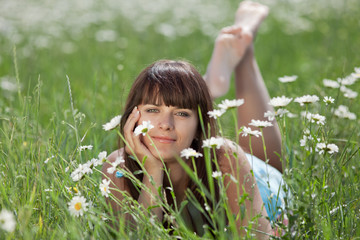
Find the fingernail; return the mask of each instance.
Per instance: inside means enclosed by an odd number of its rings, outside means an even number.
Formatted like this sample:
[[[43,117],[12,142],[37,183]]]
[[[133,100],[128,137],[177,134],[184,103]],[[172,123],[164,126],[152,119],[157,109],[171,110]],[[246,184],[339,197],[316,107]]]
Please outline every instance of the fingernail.
[[[136,111],[135,116],[136,118],[138,116],[140,112],[138,111]]]

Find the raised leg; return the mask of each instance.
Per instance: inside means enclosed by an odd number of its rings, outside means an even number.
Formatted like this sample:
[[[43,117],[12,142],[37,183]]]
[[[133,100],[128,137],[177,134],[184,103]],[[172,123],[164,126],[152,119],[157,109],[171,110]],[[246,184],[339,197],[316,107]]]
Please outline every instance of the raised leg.
[[[250,31],[246,33],[242,32],[242,27],[233,25],[233,26],[223,28],[215,42],[214,50],[205,75],[204,78],[209,88],[212,97],[215,98],[222,96],[229,90],[231,74],[238,63],[239,63],[252,41],[252,35]]]
[[[236,96],[238,98],[242,98],[246,101],[242,106],[238,108],[238,122],[239,126],[246,126],[252,119],[259,120],[266,120],[264,117],[264,113],[269,110],[274,111],[268,103],[270,99],[269,95],[261,74],[254,55],[254,50],[252,45],[247,51],[242,60],[235,68],[235,74]],[[272,127],[267,127],[263,129],[263,133],[266,147],[267,158],[269,159],[269,164],[282,172],[282,164],[280,160],[281,148],[281,135],[276,121],[274,121]],[[253,154],[259,158],[265,161],[265,156],[262,139],[260,138],[252,137],[251,141]],[[239,142],[242,147],[249,152],[249,141],[248,137],[240,137]]]
[[[223,95],[228,91],[232,72],[235,71],[236,98],[244,98],[245,102],[238,110],[238,120],[239,126],[246,126],[250,123],[252,119],[259,120],[265,120],[264,113],[269,110],[273,110],[269,104],[270,98],[255,58],[252,41],[256,33],[259,26],[268,14],[268,7],[261,4],[249,1],[244,1],[240,3],[236,14],[234,26],[223,29],[216,41],[213,53],[205,76],[205,80],[214,99]],[[266,154],[270,164],[282,172],[282,166],[279,155],[281,154],[281,138],[279,129],[275,121],[274,126],[265,128],[263,130],[266,147]],[[252,137],[252,151],[254,155],[265,161],[265,157],[262,139],[258,138]],[[245,137],[240,137],[239,141],[241,146],[249,152],[249,139]]]

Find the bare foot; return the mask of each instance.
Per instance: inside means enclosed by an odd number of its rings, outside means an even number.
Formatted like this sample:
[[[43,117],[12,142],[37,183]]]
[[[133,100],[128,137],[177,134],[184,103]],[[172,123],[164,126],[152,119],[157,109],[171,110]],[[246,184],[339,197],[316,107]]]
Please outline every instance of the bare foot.
[[[231,75],[235,67],[240,61],[244,55],[247,49],[252,42],[253,37],[251,32],[248,31],[244,32],[241,26],[234,26],[223,28],[216,40],[215,45],[210,62],[208,66],[206,74],[204,78],[209,88],[211,94],[213,98],[216,98],[224,95],[229,90],[230,82]]]
[[[251,32],[254,37],[257,31],[257,30],[262,22],[267,16],[269,12],[269,8],[266,6],[256,2],[248,1],[242,1],[239,5],[235,15],[235,25],[240,26],[241,26],[244,32]]]

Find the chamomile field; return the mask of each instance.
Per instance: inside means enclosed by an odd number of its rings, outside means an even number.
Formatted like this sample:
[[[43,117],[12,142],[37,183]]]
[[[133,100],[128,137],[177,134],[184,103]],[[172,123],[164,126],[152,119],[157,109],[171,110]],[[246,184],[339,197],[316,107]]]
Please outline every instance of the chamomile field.
[[[226,204],[221,204],[208,213],[214,226],[201,237],[186,227],[179,210],[172,208],[164,199],[158,199],[158,204],[168,211],[167,218],[175,222],[170,230],[144,213],[136,202],[128,198],[123,208],[136,219],[136,229],[127,229],[122,218],[116,220],[107,202],[109,197],[106,182],[102,182],[101,166],[105,157],[118,147],[119,129],[105,131],[104,126],[116,125],[118,119],[110,120],[122,113],[131,84],[143,68],[158,59],[183,59],[189,61],[204,75],[217,34],[221,28],[232,24],[239,1],[191,0],[175,1],[156,0],[152,1],[98,0],[59,1],[47,0],[1,0],[0,9],[0,239],[230,239],[255,238],[250,225],[245,236],[238,235],[232,222],[220,222],[216,215],[227,211]],[[274,114],[282,134],[282,160],[285,167],[283,175],[287,196],[283,204],[283,216],[271,224],[278,233],[268,237],[278,239],[360,239],[360,107],[358,94],[360,87],[360,2],[356,0],[302,0],[262,0],[270,9],[270,13],[257,34],[254,42],[256,57],[276,110]],[[219,118],[223,136],[235,141],[242,136],[241,131],[235,131],[234,110],[230,110]],[[232,80],[230,91],[225,96],[215,100],[214,107],[225,99],[235,99],[235,85]],[[281,82],[283,76],[294,76],[294,82]]]

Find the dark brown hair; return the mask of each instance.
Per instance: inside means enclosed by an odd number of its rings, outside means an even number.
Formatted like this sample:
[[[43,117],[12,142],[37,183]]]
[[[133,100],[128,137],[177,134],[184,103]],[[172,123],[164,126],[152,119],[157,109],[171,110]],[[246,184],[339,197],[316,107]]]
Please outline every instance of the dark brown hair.
[[[202,125],[199,120],[196,136],[191,145],[194,150],[203,153],[202,144],[203,139],[216,135],[216,128],[215,120],[209,117],[208,112],[213,110],[211,98],[206,84],[200,73],[189,63],[184,61],[164,60],[159,60],[144,69],[135,80],[129,93],[120,125],[120,133],[124,136],[123,128],[128,118],[135,106],[142,104],[164,104],[167,106],[175,106],[181,108],[191,109],[201,115],[203,123]],[[202,157],[196,160],[198,176],[207,187],[208,182],[205,165],[205,161]],[[130,158],[125,151],[125,166],[132,172],[140,169],[138,163]],[[140,193],[131,182],[131,180],[127,179],[131,194],[136,200]],[[203,200],[199,194],[194,183],[191,180],[188,186],[202,204]],[[119,139],[120,147],[125,147],[125,143]],[[142,175],[138,174],[137,176],[141,181]]]

